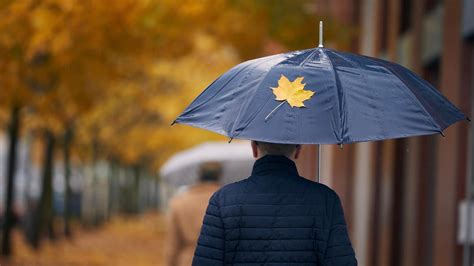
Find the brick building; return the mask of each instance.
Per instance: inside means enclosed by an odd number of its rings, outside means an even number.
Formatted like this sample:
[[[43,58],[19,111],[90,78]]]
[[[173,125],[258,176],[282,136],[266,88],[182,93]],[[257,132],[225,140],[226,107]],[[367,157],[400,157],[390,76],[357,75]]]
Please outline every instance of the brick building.
[[[474,133],[469,123],[461,122],[445,130],[445,136],[428,136],[386,141],[346,145],[341,149],[335,145],[325,145],[322,149],[322,182],[335,189],[342,198],[353,243],[361,266],[449,266],[473,265],[474,249],[463,241],[461,232],[467,226],[461,226],[460,205],[474,189],[471,172],[474,161],[471,155],[474,149]],[[474,0],[317,0],[316,5],[319,13],[328,13],[336,19],[350,25],[356,25],[358,33],[352,44],[352,52],[383,58],[399,63],[416,72],[435,86],[467,115],[473,118],[474,72]],[[305,147],[303,159],[299,163],[300,173],[310,177],[315,177],[317,157],[316,146]],[[470,219],[471,231],[474,231],[474,220]]]

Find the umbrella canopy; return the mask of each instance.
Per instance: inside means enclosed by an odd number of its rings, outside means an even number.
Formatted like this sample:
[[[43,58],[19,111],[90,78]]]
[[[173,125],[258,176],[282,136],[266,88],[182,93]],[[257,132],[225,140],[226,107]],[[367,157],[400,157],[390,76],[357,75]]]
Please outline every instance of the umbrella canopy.
[[[208,142],[176,154],[165,163],[160,170],[161,177],[169,184],[176,187],[193,184],[197,182],[200,167],[202,163],[209,162],[220,162],[223,167],[223,171],[222,182],[225,184],[237,181],[245,178],[249,176],[254,162],[249,142],[245,141],[232,142],[234,143],[220,142]]]
[[[347,53],[339,52],[329,49],[320,47],[311,49],[275,55],[244,62],[236,66],[217,79],[193,101],[175,121],[176,122],[210,130],[232,138],[247,139],[277,143],[310,144],[341,144],[440,133],[451,124],[467,118],[435,88],[411,71],[399,65],[379,59]]]

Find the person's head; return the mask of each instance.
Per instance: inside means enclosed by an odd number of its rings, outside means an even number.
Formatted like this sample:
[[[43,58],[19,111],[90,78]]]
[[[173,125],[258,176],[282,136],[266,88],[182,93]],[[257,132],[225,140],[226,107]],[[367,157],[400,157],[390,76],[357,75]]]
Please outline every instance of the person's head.
[[[220,163],[216,162],[206,162],[202,164],[200,168],[199,179],[200,182],[219,182],[221,178],[222,172],[222,166]]]
[[[301,149],[301,145],[297,144],[282,144],[272,143],[257,141],[251,141],[251,144],[253,153],[253,157],[257,159],[262,157],[266,155],[276,155],[285,156],[292,160],[298,159]]]

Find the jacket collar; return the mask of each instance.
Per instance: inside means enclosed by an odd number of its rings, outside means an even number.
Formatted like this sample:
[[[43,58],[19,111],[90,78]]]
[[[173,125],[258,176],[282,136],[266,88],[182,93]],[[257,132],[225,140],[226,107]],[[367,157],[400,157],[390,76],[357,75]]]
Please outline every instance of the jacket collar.
[[[273,175],[282,175],[282,174],[286,175],[299,176],[295,163],[291,160],[284,156],[272,155],[267,155],[255,161],[252,172],[252,176]]]

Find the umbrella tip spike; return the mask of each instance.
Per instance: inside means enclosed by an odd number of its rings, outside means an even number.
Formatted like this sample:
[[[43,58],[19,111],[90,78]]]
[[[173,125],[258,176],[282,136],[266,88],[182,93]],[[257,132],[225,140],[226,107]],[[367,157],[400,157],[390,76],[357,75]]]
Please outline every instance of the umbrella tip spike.
[[[172,126],[175,124],[176,124],[176,120],[175,120],[169,125]]]
[[[340,149],[343,149],[343,143],[340,143],[339,145]]]
[[[441,131],[438,133],[443,137],[445,137],[445,134]]]
[[[323,44],[323,21],[320,21],[319,24],[319,43],[318,48],[322,48],[324,47]]]
[[[228,143],[231,143],[233,139],[233,137],[230,137]]]

